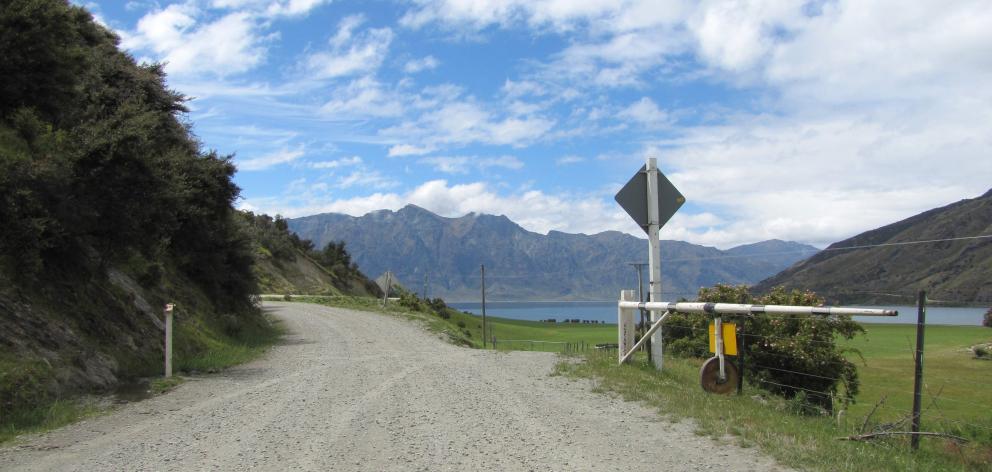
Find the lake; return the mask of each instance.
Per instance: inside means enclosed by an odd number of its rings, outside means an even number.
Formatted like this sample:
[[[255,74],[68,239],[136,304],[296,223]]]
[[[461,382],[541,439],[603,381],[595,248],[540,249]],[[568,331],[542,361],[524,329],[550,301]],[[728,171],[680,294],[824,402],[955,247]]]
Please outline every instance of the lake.
[[[487,315],[513,319],[538,321],[543,319],[554,318],[560,321],[564,319],[575,319],[596,321],[615,324],[617,317],[616,301],[572,302],[557,302],[488,302],[486,307]],[[942,325],[959,325],[980,326],[984,314],[988,308],[970,307],[945,307],[929,306],[927,310],[927,324]],[[899,311],[899,317],[854,317],[858,321],[872,323],[915,323],[917,318],[917,308],[912,306],[883,306],[853,305],[862,307],[894,309]],[[460,302],[448,304],[453,308],[481,315],[481,303]]]

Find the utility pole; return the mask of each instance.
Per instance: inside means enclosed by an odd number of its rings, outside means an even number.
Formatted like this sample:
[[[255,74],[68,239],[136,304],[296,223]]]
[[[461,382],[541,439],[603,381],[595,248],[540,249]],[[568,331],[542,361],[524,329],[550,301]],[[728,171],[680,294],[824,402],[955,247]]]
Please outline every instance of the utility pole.
[[[637,273],[638,283],[637,287],[638,293],[638,301],[644,303],[643,286],[643,267],[650,265],[646,263],[629,263],[629,265],[633,266]],[[642,336],[645,331],[646,333],[648,319],[646,310],[642,309],[640,310],[640,315],[642,330]],[[651,360],[651,344],[649,339],[646,344],[648,359]]]
[[[486,306],[485,295],[486,291],[485,282],[485,268],[483,263],[481,266],[481,279],[482,309],[483,327],[482,332],[483,344],[484,350],[487,346],[486,335],[487,331],[486,310]]]

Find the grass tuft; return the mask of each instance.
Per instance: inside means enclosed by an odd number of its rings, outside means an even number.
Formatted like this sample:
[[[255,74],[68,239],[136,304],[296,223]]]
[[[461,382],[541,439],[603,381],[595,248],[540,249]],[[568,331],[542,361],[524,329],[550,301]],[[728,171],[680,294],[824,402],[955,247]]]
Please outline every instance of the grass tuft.
[[[101,413],[101,409],[91,402],[77,399],[59,399],[46,404],[25,409],[18,409],[6,413],[0,422],[0,443],[11,440],[22,434],[29,433],[45,432],[80,420]]]

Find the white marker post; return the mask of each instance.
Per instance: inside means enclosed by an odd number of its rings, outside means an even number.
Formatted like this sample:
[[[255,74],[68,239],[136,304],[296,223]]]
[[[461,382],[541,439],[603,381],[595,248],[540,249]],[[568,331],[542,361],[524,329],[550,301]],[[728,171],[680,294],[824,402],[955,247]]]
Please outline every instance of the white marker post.
[[[165,377],[168,378],[172,376],[172,338],[173,316],[174,304],[165,304],[164,312],[165,316]]]
[[[618,356],[621,361],[625,354],[634,346],[635,330],[634,318],[635,310],[620,304],[618,306]],[[622,290],[620,300],[623,302],[631,302],[636,301],[633,290]]]
[[[660,240],[659,233],[660,228],[659,205],[659,174],[656,158],[647,158],[646,166],[647,180],[648,228],[649,254],[649,302],[662,301],[661,276]],[[651,337],[652,362],[659,371],[663,368],[663,342],[662,329],[658,328]],[[652,309],[650,316],[652,324],[656,323],[662,314]]]

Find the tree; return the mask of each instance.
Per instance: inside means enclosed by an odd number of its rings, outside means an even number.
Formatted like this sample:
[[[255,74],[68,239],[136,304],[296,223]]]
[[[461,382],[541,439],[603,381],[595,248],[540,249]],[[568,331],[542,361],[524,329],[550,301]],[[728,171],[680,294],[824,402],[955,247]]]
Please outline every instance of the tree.
[[[217,309],[234,311],[247,309],[255,289],[248,229],[234,217],[233,203],[241,190],[232,181],[235,169],[230,157],[204,151],[182,118],[186,97],[166,87],[162,65],[137,65],[131,57],[117,49],[119,40],[112,32],[97,24],[86,10],[61,0],[11,0],[0,6],[0,165],[0,266],[17,284],[50,283],[82,273],[105,274],[105,268],[139,256],[157,268],[167,261],[199,284],[217,303]]]

